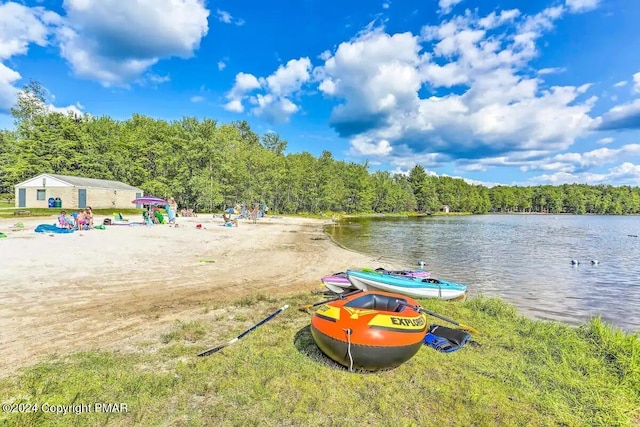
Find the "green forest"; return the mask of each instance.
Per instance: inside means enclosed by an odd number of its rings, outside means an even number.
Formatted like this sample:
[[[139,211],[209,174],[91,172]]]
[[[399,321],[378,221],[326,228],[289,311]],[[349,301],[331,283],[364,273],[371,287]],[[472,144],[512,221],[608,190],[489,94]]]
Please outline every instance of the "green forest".
[[[244,121],[222,124],[213,119],[184,118],[170,122],[136,114],[122,122],[108,117],[79,116],[50,112],[47,108],[44,89],[36,82],[31,82],[20,91],[16,105],[11,111],[15,121],[15,130],[0,130],[0,192],[13,197],[13,185],[41,173],[53,173],[123,181],[159,197],[174,196],[180,206],[200,211],[212,211],[241,203],[266,202],[274,213],[306,213],[335,212],[360,213],[439,212],[445,204],[451,211],[480,214],[492,212],[512,213],[523,212],[587,214],[636,214],[640,212],[640,187],[574,184],[557,186],[498,186],[489,188],[446,176],[432,176],[420,165],[415,166],[408,175],[392,174],[386,171],[369,171],[369,165],[337,160],[327,150],[317,157],[308,152],[287,153],[287,140],[272,132],[259,135]]]

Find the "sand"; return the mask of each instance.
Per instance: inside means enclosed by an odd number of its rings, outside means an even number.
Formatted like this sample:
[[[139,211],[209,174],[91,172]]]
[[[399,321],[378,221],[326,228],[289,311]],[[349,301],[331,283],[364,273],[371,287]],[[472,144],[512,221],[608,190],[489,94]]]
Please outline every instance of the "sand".
[[[221,218],[206,215],[194,218],[177,218],[177,226],[107,226],[106,230],[94,230],[54,235],[35,233],[34,229],[39,223],[53,224],[56,217],[0,220],[0,231],[9,235],[0,241],[0,377],[15,374],[19,368],[39,362],[51,355],[63,355],[86,350],[117,350],[158,334],[177,318],[187,320],[201,312],[204,305],[214,302],[229,302],[260,293],[275,296],[284,296],[302,292],[322,291],[320,277],[344,269],[373,264],[371,257],[340,248],[323,233],[323,221],[303,218],[279,217],[259,219],[256,224],[242,220],[238,227],[223,227]],[[26,226],[24,230],[12,231],[12,227],[18,220]],[[97,216],[96,225],[105,218]]]

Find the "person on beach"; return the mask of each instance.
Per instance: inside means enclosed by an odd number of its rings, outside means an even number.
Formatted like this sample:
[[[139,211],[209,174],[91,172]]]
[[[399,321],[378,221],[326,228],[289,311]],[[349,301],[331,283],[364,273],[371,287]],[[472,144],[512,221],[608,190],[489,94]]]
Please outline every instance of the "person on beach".
[[[65,209],[64,211],[63,209],[58,217],[58,227],[61,228],[73,229],[74,225],[73,221],[68,218],[67,218]]]
[[[93,224],[94,226],[93,220],[94,216],[93,215],[92,209],[91,207],[87,207],[85,211],[84,218],[85,223],[87,227],[87,229],[93,229]]]
[[[232,219],[230,214],[228,214],[225,212],[224,212],[222,218],[223,216],[224,225],[229,227],[234,226],[238,227],[238,223],[237,219]]]
[[[143,210],[142,214],[144,223],[149,226],[154,225],[153,216],[150,208]]]
[[[175,220],[175,216],[177,216],[178,211],[178,207],[177,203],[174,198],[175,197],[170,197],[168,198],[168,202],[169,208],[173,211],[174,217],[174,222]],[[167,208],[167,213],[169,213],[169,211]],[[171,219],[170,217],[170,221],[171,223]]]
[[[256,224],[258,216],[259,209],[259,205],[258,203],[254,203],[252,208],[250,211],[250,217],[252,221],[253,224]]]
[[[173,224],[175,223],[176,211],[172,208],[171,203],[170,203],[165,206],[166,213],[167,211],[168,222],[169,224]]]
[[[83,230],[85,226],[85,211],[83,210],[79,210],[81,211],[78,211],[75,217],[75,226],[78,231]]]

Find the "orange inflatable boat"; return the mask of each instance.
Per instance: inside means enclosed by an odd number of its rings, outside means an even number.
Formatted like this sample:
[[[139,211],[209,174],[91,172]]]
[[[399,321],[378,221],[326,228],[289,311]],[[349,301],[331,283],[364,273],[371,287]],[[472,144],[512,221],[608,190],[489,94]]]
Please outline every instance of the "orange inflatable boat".
[[[313,339],[322,352],[336,362],[351,369],[359,369],[371,371],[396,367],[413,357],[423,345],[427,324],[425,315],[406,305],[419,306],[418,302],[408,297],[384,292],[364,291],[339,300],[329,302],[319,307],[311,318],[311,331]]]

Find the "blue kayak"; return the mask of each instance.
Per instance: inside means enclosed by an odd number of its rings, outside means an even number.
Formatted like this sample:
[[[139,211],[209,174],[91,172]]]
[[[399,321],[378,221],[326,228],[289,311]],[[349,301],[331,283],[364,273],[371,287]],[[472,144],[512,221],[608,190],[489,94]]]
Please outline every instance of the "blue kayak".
[[[350,283],[355,287],[362,290],[382,291],[400,294],[416,298],[436,298],[446,300],[459,299],[465,297],[467,289],[466,285],[446,281],[441,279],[431,278],[421,278],[383,274],[376,272],[366,272],[354,270],[347,270],[347,277]]]

